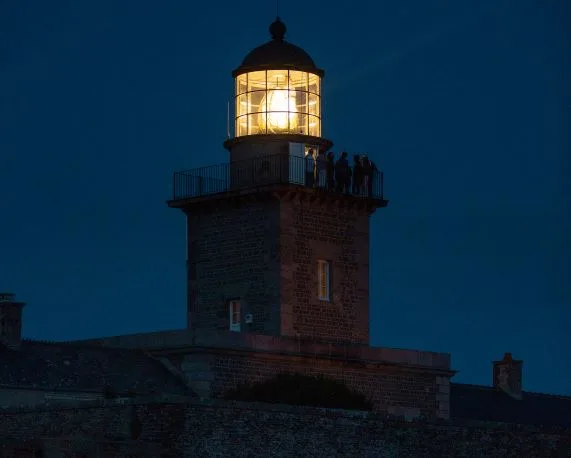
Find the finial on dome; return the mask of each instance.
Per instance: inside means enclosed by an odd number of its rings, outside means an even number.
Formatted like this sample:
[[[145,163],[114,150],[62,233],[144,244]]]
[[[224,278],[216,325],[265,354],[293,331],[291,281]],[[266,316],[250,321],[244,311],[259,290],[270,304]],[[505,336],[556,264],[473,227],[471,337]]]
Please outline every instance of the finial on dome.
[[[275,21],[271,24],[269,30],[272,37],[272,39],[282,41],[284,38],[286,31],[287,30],[285,25],[278,16]]]

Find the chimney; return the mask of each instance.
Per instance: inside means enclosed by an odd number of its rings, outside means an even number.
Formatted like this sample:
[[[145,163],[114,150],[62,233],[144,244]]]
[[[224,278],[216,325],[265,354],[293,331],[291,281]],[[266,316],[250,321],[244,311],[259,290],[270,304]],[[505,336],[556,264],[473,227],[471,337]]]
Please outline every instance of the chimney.
[[[511,353],[505,353],[503,360],[493,362],[493,386],[500,389],[513,398],[518,400],[522,400],[522,369],[523,361],[513,359]]]
[[[22,317],[22,310],[25,304],[21,302],[16,301],[15,294],[9,293],[0,293],[0,343],[12,348],[18,348],[21,343]]]

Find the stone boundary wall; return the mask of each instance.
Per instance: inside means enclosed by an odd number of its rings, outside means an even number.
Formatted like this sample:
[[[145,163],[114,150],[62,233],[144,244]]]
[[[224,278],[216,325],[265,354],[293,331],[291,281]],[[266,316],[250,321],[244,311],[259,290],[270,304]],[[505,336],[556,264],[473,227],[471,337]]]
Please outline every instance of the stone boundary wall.
[[[120,405],[106,401],[94,402],[57,409],[16,409],[0,412],[0,444],[39,439],[51,445],[44,448],[46,457],[62,456],[55,447],[57,438],[64,438],[72,449],[74,440],[84,448],[89,441],[99,443],[111,441],[129,443],[133,420],[140,424],[140,436],[135,440],[139,444],[147,444],[169,452],[160,455],[183,457],[206,456],[330,457],[343,456],[408,457],[412,456],[435,457],[497,457],[518,456],[533,457],[568,456],[571,451],[571,429],[555,428],[545,429],[515,425],[471,422],[407,422],[372,413],[292,406],[220,401],[191,401],[181,399],[167,403],[133,402]]]
[[[0,386],[0,410],[17,406],[35,406],[43,404],[58,404],[70,402],[84,402],[103,398],[103,394],[102,390],[87,390],[83,391],[79,390],[53,390],[45,388],[40,388],[8,386]]]

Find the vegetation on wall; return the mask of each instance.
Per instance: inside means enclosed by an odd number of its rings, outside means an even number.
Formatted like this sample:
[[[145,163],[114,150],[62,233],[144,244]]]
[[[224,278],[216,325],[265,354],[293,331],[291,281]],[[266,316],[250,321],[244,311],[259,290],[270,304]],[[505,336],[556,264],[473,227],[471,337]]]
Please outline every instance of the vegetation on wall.
[[[224,399],[251,402],[262,402],[295,405],[311,406],[352,410],[372,410],[372,405],[364,396],[351,390],[341,382],[322,376],[311,376],[295,373],[282,373],[264,382],[241,385],[225,394]]]

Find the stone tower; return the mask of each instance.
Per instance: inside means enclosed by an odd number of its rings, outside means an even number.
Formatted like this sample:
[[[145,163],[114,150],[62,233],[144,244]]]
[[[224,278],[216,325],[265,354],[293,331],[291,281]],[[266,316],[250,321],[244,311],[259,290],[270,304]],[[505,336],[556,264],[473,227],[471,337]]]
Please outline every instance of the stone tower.
[[[174,194],[168,205],[182,210],[187,217],[188,327],[194,330],[222,330],[304,338],[323,341],[369,343],[369,219],[375,209],[388,205],[383,196],[383,175],[372,165],[368,183],[358,190],[348,186],[342,174],[328,173],[324,155],[332,148],[332,142],[322,136],[322,99],[321,84],[324,74],[305,51],[285,40],[286,27],[278,17],[270,26],[271,40],[251,51],[232,75],[235,81],[234,116],[234,134],[223,143],[229,154],[229,163],[174,174]],[[352,153],[347,159],[353,164]],[[353,171],[345,169],[345,176]]]

